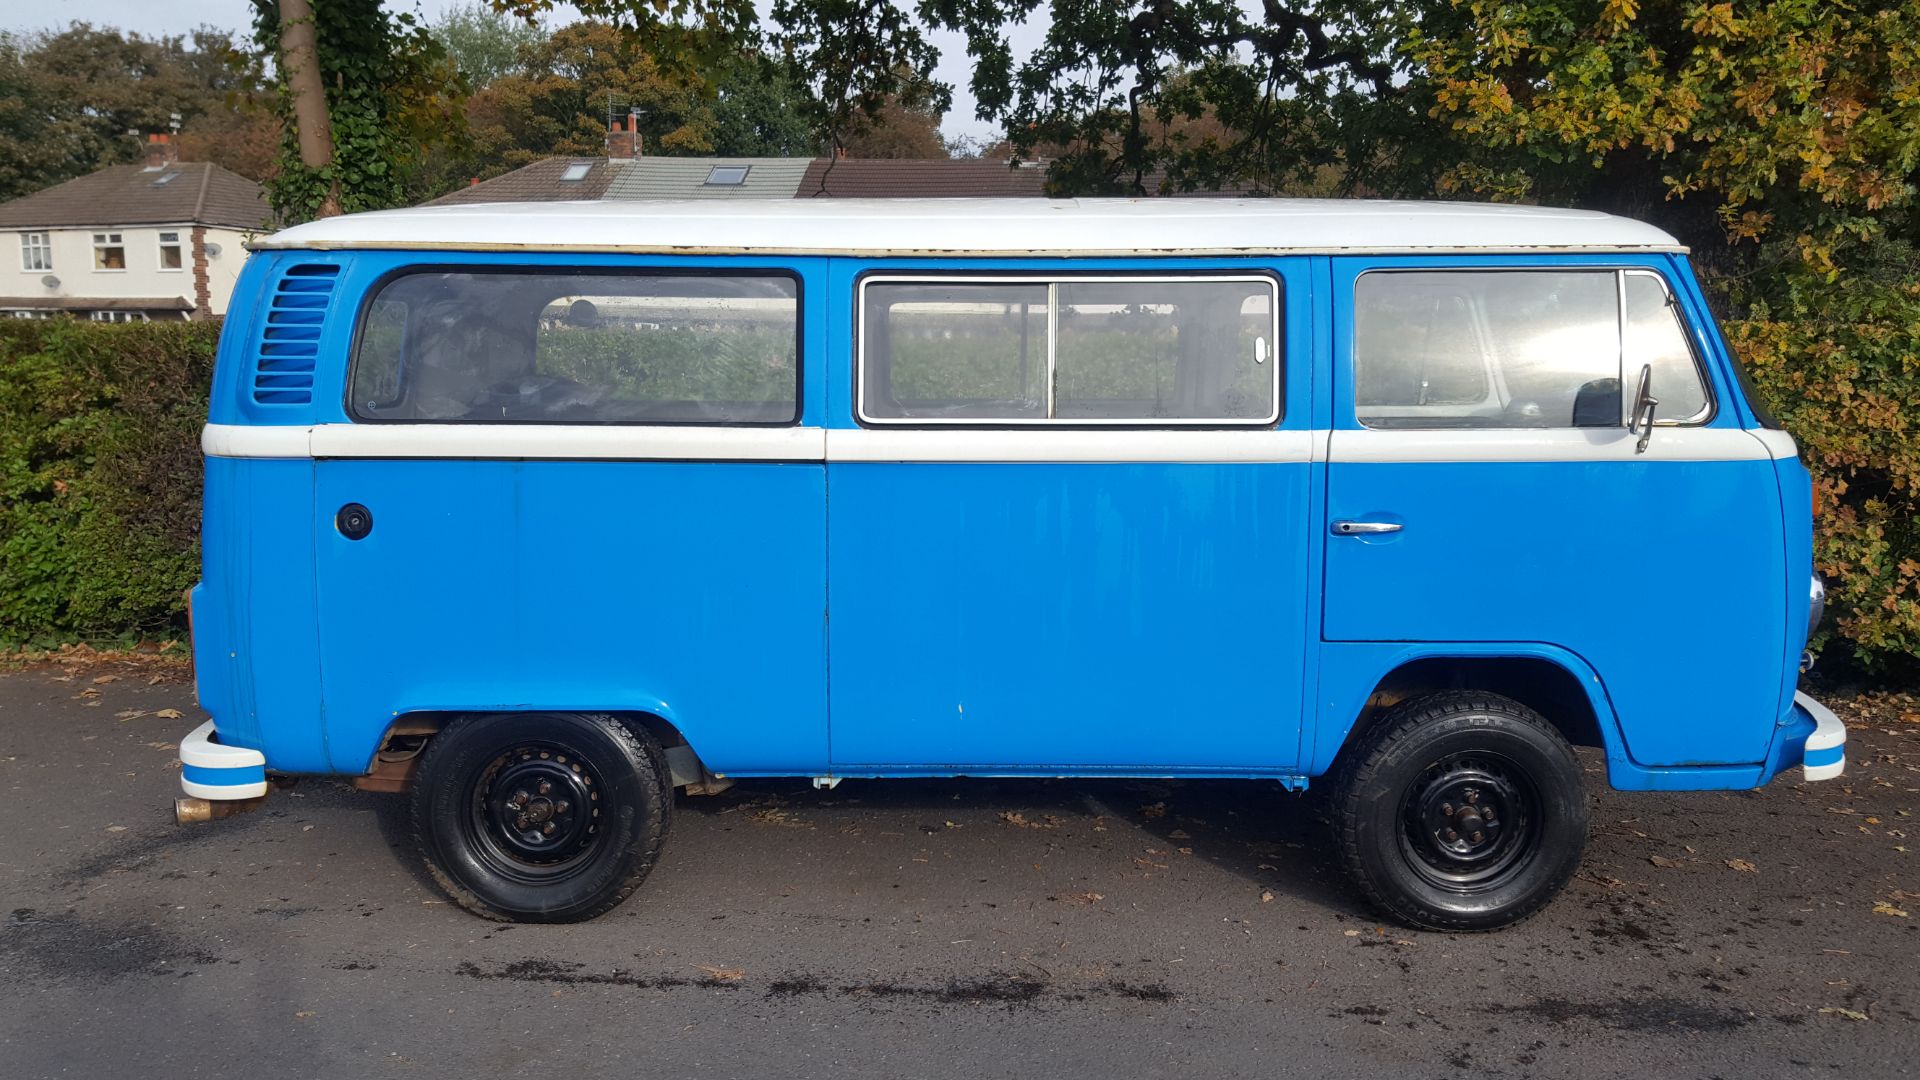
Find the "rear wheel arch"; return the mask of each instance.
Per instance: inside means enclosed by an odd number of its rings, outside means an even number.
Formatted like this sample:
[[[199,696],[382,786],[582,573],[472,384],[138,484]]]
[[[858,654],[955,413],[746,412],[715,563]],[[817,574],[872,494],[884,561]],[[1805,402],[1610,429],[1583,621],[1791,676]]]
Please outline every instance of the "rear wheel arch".
[[[394,792],[408,791],[420,756],[431,739],[447,726],[463,718],[488,715],[565,712],[612,717],[638,735],[648,736],[659,749],[675,786],[689,786],[690,794],[727,787],[709,772],[676,723],[656,713],[639,710],[557,710],[481,709],[477,710],[436,710],[405,713],[397,717],[381,736],[376,752],[362,774],[353,778],[354,785],[364,790]]]

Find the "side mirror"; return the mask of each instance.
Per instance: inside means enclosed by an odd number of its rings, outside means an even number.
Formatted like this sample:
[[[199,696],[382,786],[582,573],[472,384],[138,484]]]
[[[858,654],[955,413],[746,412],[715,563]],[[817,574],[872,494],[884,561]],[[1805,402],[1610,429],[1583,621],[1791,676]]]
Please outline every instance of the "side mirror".
[[[1637,434],[1636,454],[1644,453],[1648,446],[1653,428],[1656,410],[1659,402],[1651,393],[1652,370],[1650,365],[1644,365],[1639,376],[1632,412],[1629,418],[1628,429],[1630,433]]]

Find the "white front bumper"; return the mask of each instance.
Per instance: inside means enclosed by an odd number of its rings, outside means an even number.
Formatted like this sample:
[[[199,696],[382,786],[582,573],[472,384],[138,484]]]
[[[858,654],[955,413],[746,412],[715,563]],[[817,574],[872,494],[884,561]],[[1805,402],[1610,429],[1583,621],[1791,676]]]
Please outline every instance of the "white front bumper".
[[[1806,740],[1803,752],[1803,768],[1805,781],[1817,781],[1835,778],[1843,774],[1845,766],[1844,750],[1846,739],[1845,725],[1831,710],[1803,692],[1795,692],[1795,704],[1815,720],[1816,729]]]

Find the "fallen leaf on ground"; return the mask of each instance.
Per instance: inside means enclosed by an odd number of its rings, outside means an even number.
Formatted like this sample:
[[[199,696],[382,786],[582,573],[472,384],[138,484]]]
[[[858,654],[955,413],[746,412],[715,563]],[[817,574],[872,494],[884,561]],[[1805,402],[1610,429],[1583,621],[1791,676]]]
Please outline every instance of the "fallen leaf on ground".
[[[1057,821],[1049,815],[1044,821],[1033,821],[1026,818],[1021,813],[1014,811],[1004,811],[999,814],[1000,819],[1011,825],[1022,828],[1049,829],[1057,827]]]
[[[1171,839],[1190,839],[1190,835],[1185,830],[1179,829],[1173,829],[1167,836]]]
[[[1274,895],[1270,890],[1261,892],[1260,899],[1261,903],[1271,903],[1274,899]]]
[[[136,710],[130,709],[121,711],[115,714],[116,718],[125,721],[147,715],[146,710]]]
[[[1666,868],[1677,868],[1685,864],[1681,861],[1662,856],[1656,855],[1650,857],[1650,862],[1657,867]]]
[[[1853,1021],[1866,1021],[1870,1019],[1866,1013],[1844,1008],[1832,1007],[1822,1007],[1818,1010],[1820,1014],[1840,1016]]]
[[[106,828],[106,832],[115,833],[127,831],[127,826],[113,825]]]
[[[1065,902],[1088,905],[1104,900],[1104,895],[1097,892],[1086,891],[1061,895],[1059,899]]]
[[[1908,912],[1884,901],[1878,901],[1874,906],[1873,913],[1902,918],[1910,917]]]
[[[168,708],[156,711],[154,714],[157,718],[166,719],[180,719],[183,715],[179,710]]]
[[[1725,861],[1725,865],[1734,870],[1744,872],[1757,872],[1757,866],[1753,863],[1747,860],[1741,859],[1729,859]]]
[[[91,681],[96,684],[105,684],[118,681],[122,676],[111,674],[105,674],[96,677]]]
[[[1166,812],[1166,805],[1164,801],[1140,807],[1140,811],[1145,818],[1152,819],[1163,817]]]
[[[744,979],[745,973],[743,969],[719,967],[711,965],[697,965],[698,969],[704,972],[712,979],[730,982]]]
[[[1350,937],[1358,937],[1361,935],[1361,931],[1354,929],[1350,929],[1343,931],[1343,936]]]

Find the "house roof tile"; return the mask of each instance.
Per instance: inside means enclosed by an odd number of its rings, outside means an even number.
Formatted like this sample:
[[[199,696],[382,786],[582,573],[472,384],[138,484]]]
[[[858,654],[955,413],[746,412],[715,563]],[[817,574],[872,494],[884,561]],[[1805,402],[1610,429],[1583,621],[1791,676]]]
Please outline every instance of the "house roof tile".
[[[603,197],[620,164],[603,157],[552,157],[540,160],[500,176],[463,188],[429,201],[424,205],[454,205],[480,203],[596,200]],[[565,179],[568,169],[576,165],[587,165],[586,173],[577,180]]]
[[[152,171],[138,165],[109,167],[0,204],[0,229],[72,226],[114,226],[185,223],[264,231],[271,228],[271,212],[260,185],[218,165],[207,163],[180,163]]]

